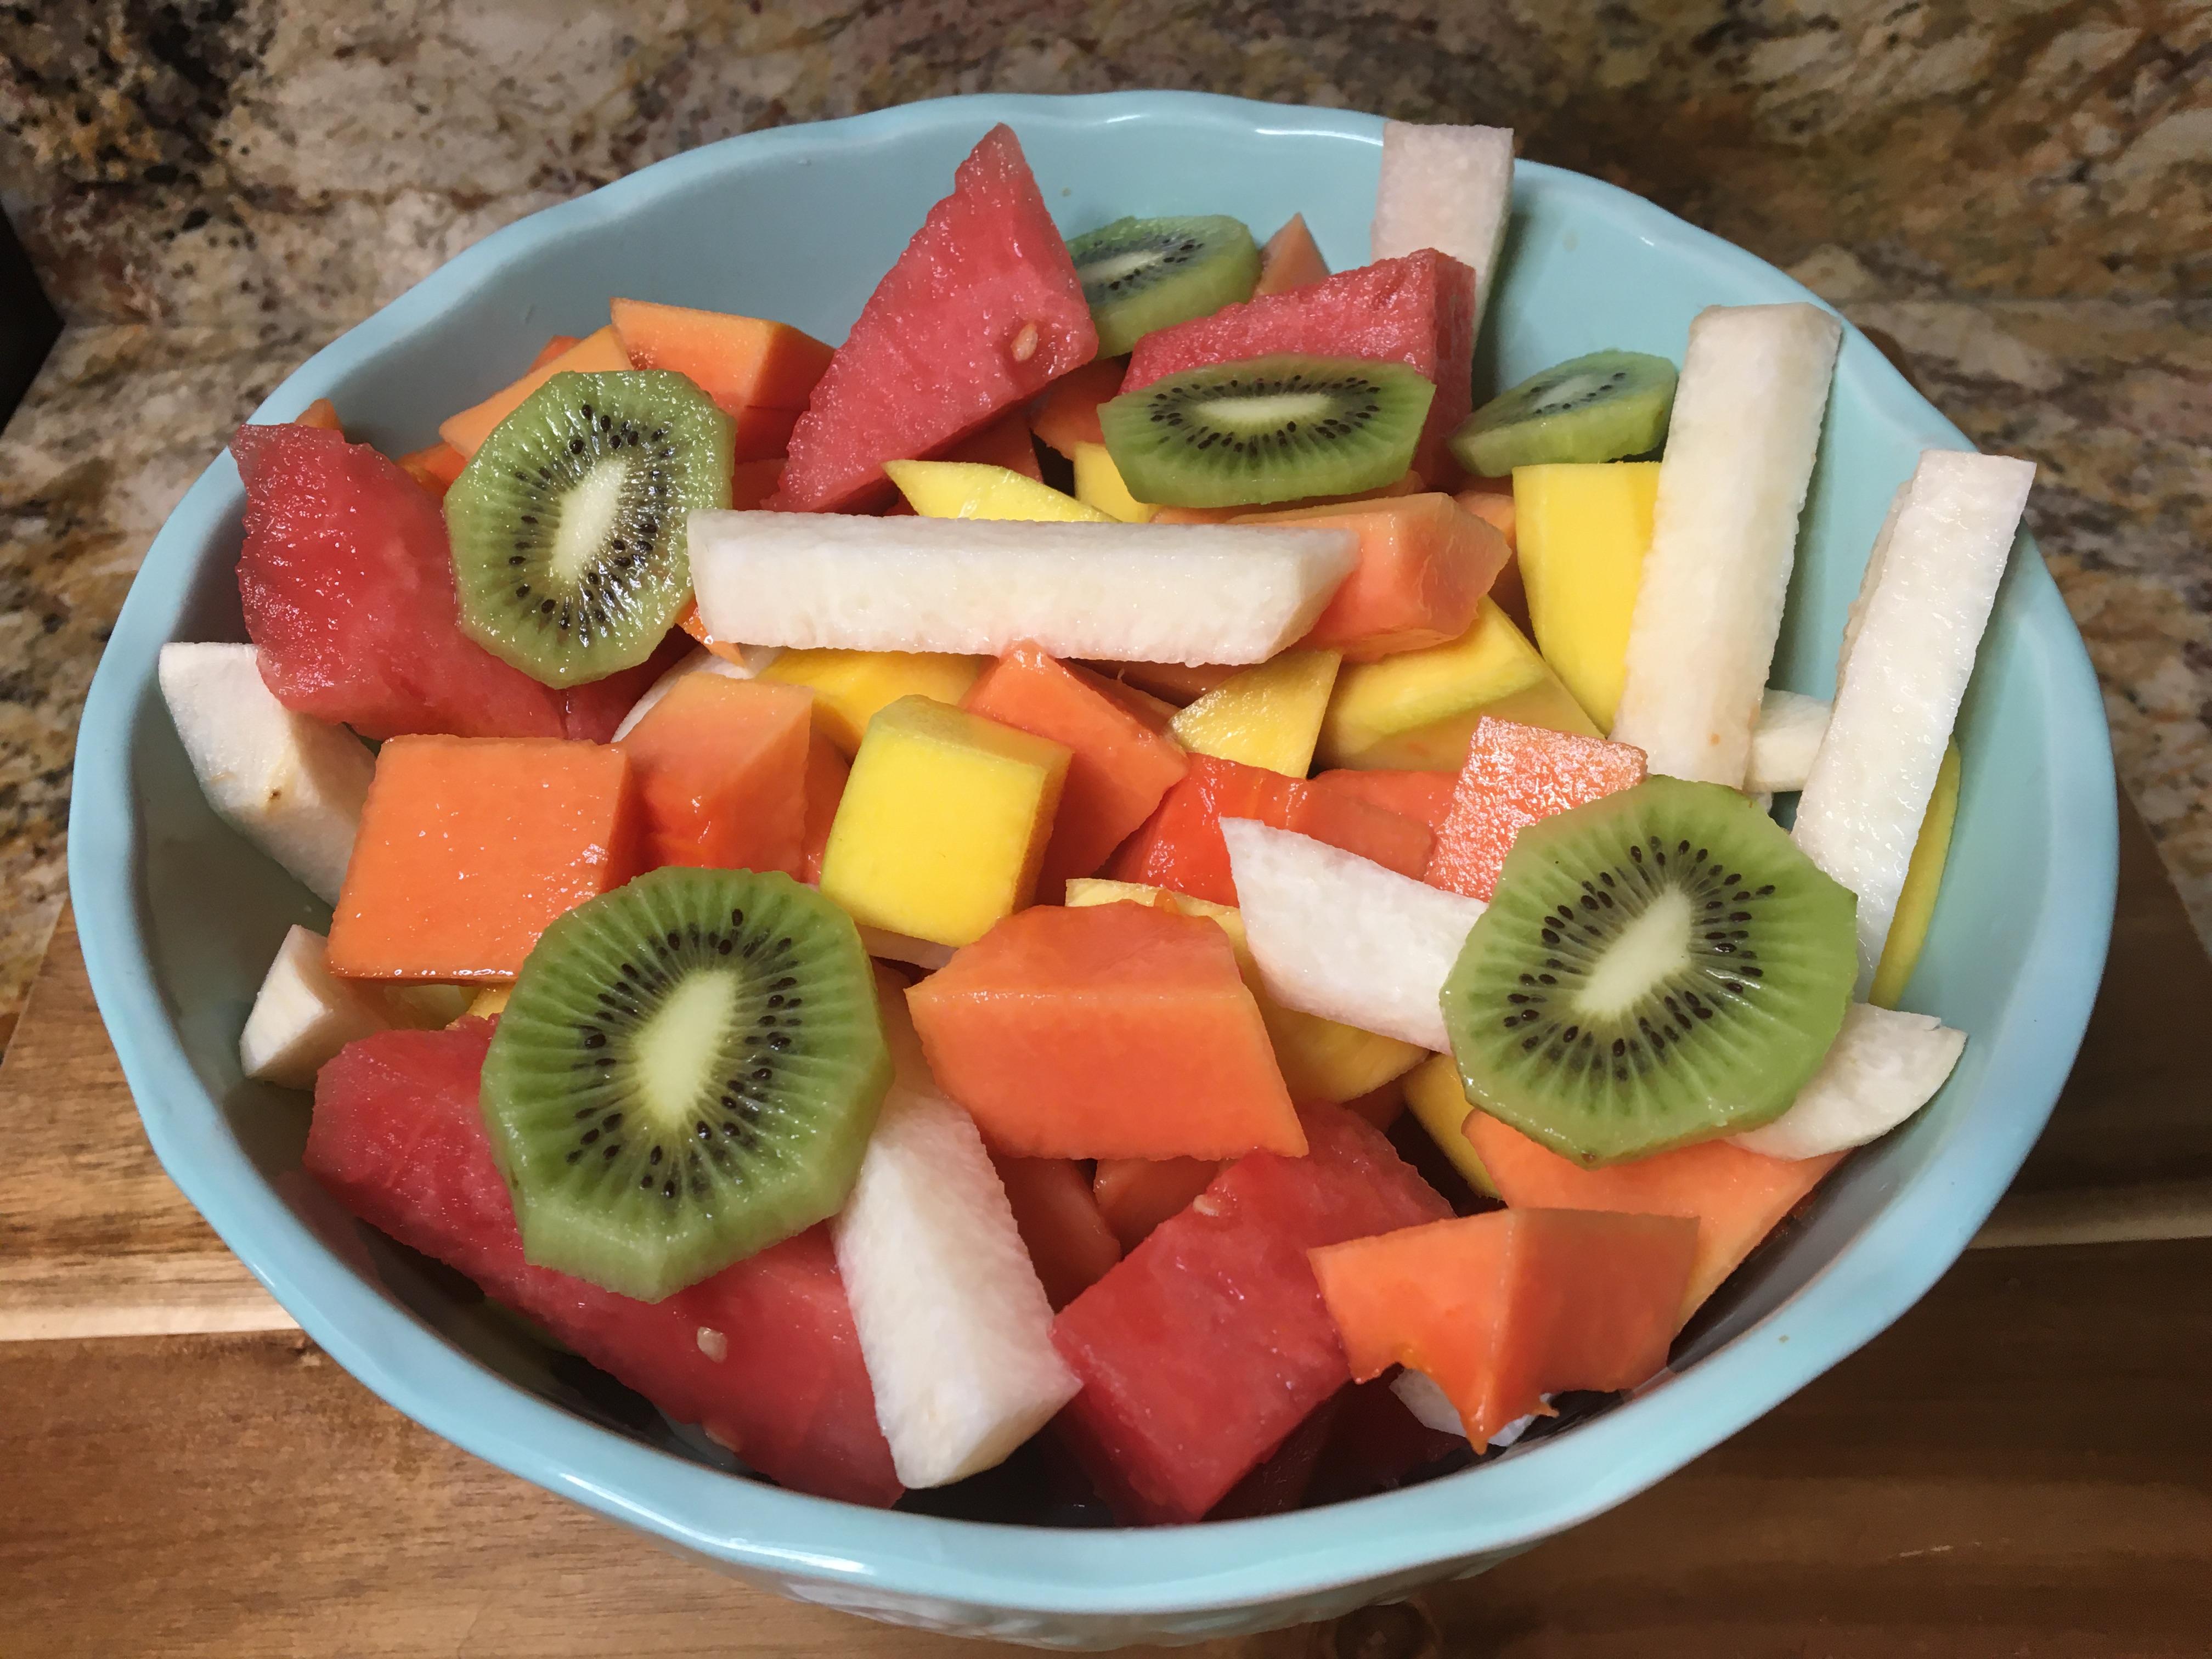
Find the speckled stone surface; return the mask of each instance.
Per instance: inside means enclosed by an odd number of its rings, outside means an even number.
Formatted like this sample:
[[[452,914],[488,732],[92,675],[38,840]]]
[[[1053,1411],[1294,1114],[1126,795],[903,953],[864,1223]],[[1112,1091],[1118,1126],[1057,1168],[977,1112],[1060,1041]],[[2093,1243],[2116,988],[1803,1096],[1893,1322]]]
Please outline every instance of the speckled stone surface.
[[[1775,261],[1902,346],[1929,394],[1982,444],[2033,457],[2043,469],[2031,516],[2103,676],[2123,777],[2151,823],[2202,933],[2212,933],[2212,7],[2199,0],[1873,0],[1873,3],[1368,3],[1356,12],[1311,3],[808,0],[65,0],[0,8],[0,197],[72,326],[0,442],[0,1024],[18,1002],[59,902],[70,740],[100,641],[155,526],[236,419],[301,358],[491,228],[676,151],[737,131],[954,92],[1179,87],[1516,127],[1526,155],[1606,176]]]

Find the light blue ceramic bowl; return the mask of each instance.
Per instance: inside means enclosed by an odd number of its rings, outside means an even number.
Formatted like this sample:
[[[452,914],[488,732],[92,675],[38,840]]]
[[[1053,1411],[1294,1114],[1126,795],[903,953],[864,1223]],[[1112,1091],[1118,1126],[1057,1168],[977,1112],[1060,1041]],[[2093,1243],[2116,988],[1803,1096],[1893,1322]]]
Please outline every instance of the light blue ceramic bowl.
[[[164,641],[242,638],[234,577],[242,491],[226,457],[204,474],[160,533],[93,685],[79,744],[70,849],[72,894],[93,982],[155,1148],[181,1188],[314,1339],[384,1399],[471,1452],[733,1573],[793,1596],[916,1625],[1073,1647],[1249,1631],[1325,1615],[1486,1567],[1642,1490],[1759,1415],[1895,1320],[1957,1256],[2035,1139],[2073,1057],[2101,969],[2113,903],[2115,815],[2107,734],[2086,653],[2038,556],[2024,543],[2001,597],[1964,721],[1965,788],[1948,878],[1911,1000],[1973,1038],[1942,1096],[1914,1123],[1831,1180],[1795,1237],[1747,1269],[1667,1377],[1607,1415],[1462,1474],[1384,1498],[1275,1518],[1162,1531],[1073,1532],[864,1510],[736,1479],[606,1405],[580,1376],[517,1336],[459,1285],[356,1226],[299,1174],[303,1100],[240,1080],[235,1041],[261,974],[288,924],[324,925],[327,912],[224,828],[204,805],[155,688],[155,655]],[[1149,93],[1086,98],[963,98],[735,138],[675,159],[492,236],[317,356],[270,397],[258,418],[282,420],[328,394],[356,434],[395,451],[430,441],[435,419],[501,385],[551,331],[590,330],[613,293],[775,316],[837,339],[981,133],[1012,123],[1064,228],[1074,232],[1126,213],[1232,212],[1263,233],[1303,210],[1334,266],[1364,259],[1382,124],[1366,116]],[[1704,305],[1811,299],[1780,272],[1627,194],[1587,178],[1525,163],[1517,176],[1512,240],[1478,370],[1494,386],[1585,350],[1619,345],[1680,358],[1689,319]],[[1826,695],[1844,611],[1887,501],[1923,448],[1967,443],[1848,326],[1776,674],[1781,684]]]

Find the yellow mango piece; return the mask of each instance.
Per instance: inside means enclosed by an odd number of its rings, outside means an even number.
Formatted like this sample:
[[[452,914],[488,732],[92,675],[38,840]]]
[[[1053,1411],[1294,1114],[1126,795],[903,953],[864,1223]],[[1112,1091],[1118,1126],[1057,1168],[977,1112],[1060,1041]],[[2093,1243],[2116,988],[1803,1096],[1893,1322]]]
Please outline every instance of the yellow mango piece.
[[[1600,730],[1611,729],[1626,676],[1626,653],[1642,565],[1651,540],[1659,465],[1656,462],[1531,465],[1514,469],[1513,487],[1518,558],[1536,646]]]
[[[1869,1001],[1878,1007],[1894,1008],[1907,987],[1923,946],[1936,902],[1955,822],[1960,787],[1961,756],[1955,742],[1948,745],[1916,842],[1889,933],[1869,993]]]
[[[783,651],[757,678],[809,687],[814,693],[814,726],[848,759],[857,752],[867,726],[878,711],[904,696],[921,696],[957,705],[980,675],[987,660],[980,657],[817,648]]]
[[[1070,908],[1126,901],[1144,903],[1214,921],[1229,936],[1242,975],[1259,1008],[1286,1087],[1294,1101],[1340,1103],[1359,1098],[1408,1072],[1426,1052],[1414,1045],[1282,1006],[1267,993],[1255,958],[1250,953],[1239,909],[1148,885],[1094,878],[1073,878],[1066,884],[1066,902]]]
[[[1138,501],[1130,493],[1104,445],[1079,441],[1073,458],[1077,500],[1123,522],[1149,522],[1158,510],[1157,505]]]
[[[889,703],[870,721],[830,829],[822,866],[820,889],[863,926],[956,948],[971,943],[1030,900],[1070,758],[1067,748],[919,695]]]
[[[1113,522],[1110,515],[1012,469],[983,464],[945,461],[895,460],[884,463],[883,467],[917,514],[931,518],[1062,522]]]
[[[1449,1054],[1436,1054],[1410,1073],[1404,1081],[1407,1105],[1429,1136],[1476,1192],[1492,1197],[1499,1195],[1479,1154],[1462,1130],[1468,1114],[1475,1109],[1467,1098],[1455,1060]]]
[[[1341,662],[1341,653],[1332,650],[1290,650],[1268,661],[1242,671],[1180,711],[1170,724],[1169,733],[1188,750],[1270,769],[1301,779],[1307,776]]]
[[[489,1018],[503,1012],[512,994],[512,986],[488,987],[477,993],[459,1018]]]
[[[1496,605],[1486,597],[1468,632],[1445,644],[1347,666],[1340,672],[1321,731],[1317,754],[1327,768],[1460,769],[1476,720],[1486,714],[1589,737],[1600,735],[1588,714],[1529,641]]]

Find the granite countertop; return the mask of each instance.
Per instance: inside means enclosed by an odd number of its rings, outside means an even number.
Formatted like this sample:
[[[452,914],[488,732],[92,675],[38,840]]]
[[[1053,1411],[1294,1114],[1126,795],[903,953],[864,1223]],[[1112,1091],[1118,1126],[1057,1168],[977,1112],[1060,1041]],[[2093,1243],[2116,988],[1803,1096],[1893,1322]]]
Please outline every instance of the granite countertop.
[[[667,155],[734,132],[949,93],[1181,87],[1517,128],[1525,155],[1605,176],[1781,264],[1902,351],[1926,392],[1979,444],[2039,462],[2030,519],[2101,676],[2121,779],[2146,816],[2201,936],[2212,942],[2212,7],[2088,0],[2045,9],[1929,0],[1865,4],[1546,7],[1524,0],[1453,6],[1378,0],[1353,16],[1309,5],[821,0],[190,0],[163,7],[117,3],[0,10],[0,196],[69,325],[0,446],[0,1029],[11,1025],[62,901],[71,742],[86,686],[134,570],[162,519],[241,417],[302,358],[485,232]]]

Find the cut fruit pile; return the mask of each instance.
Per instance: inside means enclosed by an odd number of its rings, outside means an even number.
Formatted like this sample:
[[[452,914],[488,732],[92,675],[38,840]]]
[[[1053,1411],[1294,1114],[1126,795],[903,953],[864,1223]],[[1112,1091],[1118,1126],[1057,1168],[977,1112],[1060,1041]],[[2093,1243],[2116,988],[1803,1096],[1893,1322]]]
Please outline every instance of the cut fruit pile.
[[[1904,1010],[1972,766],[1954,731],[2033,472],[2021,461],[1926,453],[1874,546],[1829,702],[1767,684],[1841,326],[1814,305],[1709,308],[1668,349],[1592,351],[1475,404],[1473,347],[1502,268],[1514,164],[1510,131],[1388,125],[1369,264],[1331,274],[1302,216],[1265,241],[1230,216],[1121,217],[1064,241],[1011,129],[988,132],[837,347],[772,320],[615,297],[602,325],[561,337],[405,457],[349,442],[331,404],[233,440],[247,501],[238,576],[248,642],[166,646],[158,678],[210,806],[331,910],[283,939],[240,1039],[247,1078],[314,1094],[305,1166],[355,1216],[451,1267],[769,1480],[872,1505],[984,1474],[1042,1435],[1060,1472],[1123,1524],[1191,1523],[1370,1493],[1501,1451],[1560,1394],[1643,1387],[1692,1313],[1843,1159],[1937,1097],[1967,1038]],[[1790,835],[1767,814],[1771,793],[1802,791]]]

